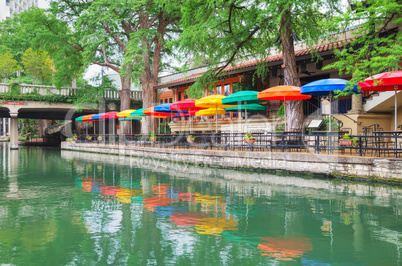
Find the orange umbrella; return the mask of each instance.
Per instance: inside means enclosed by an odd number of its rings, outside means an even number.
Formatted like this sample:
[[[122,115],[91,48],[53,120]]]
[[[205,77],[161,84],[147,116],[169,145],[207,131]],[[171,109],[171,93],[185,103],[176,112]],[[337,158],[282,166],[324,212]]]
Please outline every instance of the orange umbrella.
[[[286,109],[286,101],[291,100],[300,100],[309,99],[313,96],[309,95],[304,95],[300,93],[300,87],[286,85],[282,85],[280,86],[276,86],[265,90],[257,94],[257,98],[261,100],[283,100],[284,102],[285,110],[284,115],[285,113],[285,131],[287,131]]]

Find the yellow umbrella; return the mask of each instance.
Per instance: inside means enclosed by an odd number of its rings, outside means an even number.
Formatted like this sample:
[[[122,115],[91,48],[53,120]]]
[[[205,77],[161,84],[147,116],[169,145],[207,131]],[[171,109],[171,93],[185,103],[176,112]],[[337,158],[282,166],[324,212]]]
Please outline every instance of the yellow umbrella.
[[[205,97],[195,101],[195,105],[196,107],[211,108],[225,108],[234,107],[238,105],[232,105],[222,104],[222,99],[226,97],[227,96],[219,95],[211,95],[206,97]]]
[[[204,109],[199,111],[195,113],[195,116],[215,116],[216,126],[216,133],[217,131],[217,115],[219,115],[226,114],[226,110],[225,110],[221,108],[210,108],[208,109]],[[212,128],[212,124],[211,127]],[[212,131],[212,129],[210,130]]]
[[[131,113],[135,111],[136,110],[129,109],[127,110],[125,110],[116,114],[117,117],[120,118],[124,118],[129,117]]]
[[[209,108],[213,108],[217,111],[219,107],[220,108],[225,108],[234,107],[238,105],[228,105],[222,104],[222,99],[226,97],[227,96],[219,95],[211,95],[206,97],[205,97],[195,101],[195,106],[198,107]],[[216,125],[216,133],[217,131],[217,117],[216,117],[218,114],[216,111],[215,115]]]

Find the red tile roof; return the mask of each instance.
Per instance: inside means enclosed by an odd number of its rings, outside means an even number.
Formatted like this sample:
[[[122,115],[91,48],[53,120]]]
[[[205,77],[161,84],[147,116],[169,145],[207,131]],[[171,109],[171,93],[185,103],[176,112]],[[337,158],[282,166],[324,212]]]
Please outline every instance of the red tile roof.
[[[331,51],[335,49],[343,48],[345,40],[343,41],[339,41],[327,44],[321,45],[311,48],[295,51],[296,58],[301,56],[310,55],[314,49],[319,53]],[[204,73],[196,73],[198,74],[193,74],[187,77],[182,78],[164,83],[156,86],[153,88],[162,88],[169,87],[195,82],[196,78],[202,75]],[[256,67],[258,62],[258,60],[242,63],[233,66],[229,66],[224,69],[225,72],[231,72],[242,69]],[[283,59],[283,55],[281,54],[265,58],[262,60],[266,63],[271,63],[280,61]],[[345,41],[351,40],[350,38]]]

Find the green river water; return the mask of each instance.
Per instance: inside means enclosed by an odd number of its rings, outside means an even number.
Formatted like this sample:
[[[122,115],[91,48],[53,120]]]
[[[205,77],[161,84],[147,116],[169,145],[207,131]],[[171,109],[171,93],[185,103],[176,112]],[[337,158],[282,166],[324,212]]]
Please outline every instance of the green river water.
[[[295,176],[278,176],[265,173],[225,170],[130,157],[102,155],[42,148],[22,148],[18,151],[9,151],[5,145],[0,146],[0,264],[23,265],[205,265],[401,265],[401,221],[399,214],[401,210],[402,187],[364,183],[359,183]]]

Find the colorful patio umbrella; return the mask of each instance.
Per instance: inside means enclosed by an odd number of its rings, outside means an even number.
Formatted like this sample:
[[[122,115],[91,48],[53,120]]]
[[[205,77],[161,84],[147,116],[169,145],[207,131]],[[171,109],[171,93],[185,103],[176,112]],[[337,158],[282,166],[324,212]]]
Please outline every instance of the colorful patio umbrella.
[[[91,118],[95,115],[93,114],[89,114],[91,115],[87,115],[82,118],[82,121],[100,121],[98,120]]]
[[[137,117],[130,116],[126,117],[117,119],[120,121],[127,121],[136,120],[140,120],[143,118],[141,117]]]
[[[311,82],[301,87],[301,94],[316,96],[329,96],[330,107],[329,114],[329,131],[332,132],[332,125],[331,121],[332,117],[332,98],[333,94],[337,91],[341,91],[345,90],[348,85],[346,84],[348,81],[344,79],[334,78],[327,79],[323,79]],[[357,93],[359,92],[357,87],[354,87],[351,91]]]
[[[143,113],[152,116],[154,118],[160,118],[165,119],[173,117],[171,113],[161,112],[155,111],[155,107],[151,107],[144,110]],[[166,131],[166,122],[165,124],[165,133]],[[159,130],[160,125],[159,123],[158,132]]]
[[[83,115],[83,116],[78,117],[74,120],[77,121],[84,121],[82,119],[87,115]]]
[[[224,98],[222,101],[223,104],[237,104],[239,105],[244,104],[245,117],[246,125],[246,132],[248,131],[247,116],[247,105],[250,104],[255,104],[264,102],[263,100],[259,100],[257,97],[258,92],[256,91],[239,91]]]
[[[115,119],[118,119],[117,114],[119,112],[108,112],[106,113],[105,113],[101,115],[100,114],[100,119],[109,119],[107,120],[112,119],[113,121],[113,129],[112,133],[114,136],[115,132]]]
[[[205,97],[195,101],[195,105],[196,107],[211,108],[217,112],[215,114],[216,130],[217,133],[217,117],[218,113],[217,113],[219,108],[225,108],[234,107],[238,105],[232,105],[222,104],[222,99],[226,97],[222,95],[211,95],[206,97]],[[197,112],[197,114],[202,111]]]
[[[309,99],[312,97],[309,95],[302,95],[300,92],[300,88],[295,86],[283,85],[279,86],[276,86],[265,90],[257,94],[258,99],[267,100],[283,100],[285,109],[284,111],[285,117],[285,131],[287,131],[286,105],[286,101],[291,100],[298,100]]]
[[[217,133],[217,115],[227,114],[226,113],[226,111],[224,109],[220,108],[210,108],[208,109],[204,109],[199,111],[195,113],[195,116],[215,116],[216,131]],[[211,132],[212,130],[212,124],[211,126]]]
[[[82,116],[81,116],[75,119],[76,122],[81,121],[83,121],[83,119],[86,115]],[[88,129],[86,125],[86,133],[88,136]]]
[[[100,116],[106,113],[100,113],[98,114],[93,115],[92,114],[91,119],[96,120],[101,120]]]
[[[373,76],[366,79],[364,83],[359,83],[359,85],[363,91],[395,91],[395,131],[397,131],[397,91],[402,89],[402,71],[394,71],[392,72],[387,72],[378,74]]]
[[[129,117],[132,112],[136,111],[137,110],[129,109],[127,110],[125,110],[118,113],[115,115],[119,118],[122,118]]]
[[[190,121],[189,119],[190,125],[190,135],[192,132],[192,121],[191,117],[195,115],[196,112],[206,108],[200,107],[196,107],[195,104],[196,99],[186,99],[179,101],[170,105],[170,108],[176,110],[187,111],[190,113],[187,115],[178,114],[178,116],[190,116]]]
[[[130,116],[136,116],[145,117],[149,115],[144,114],[144,110],[149,109],[147,108],[140,108],[142,109],[138,109],[130,114]]]
[[[148,108],[144,110],[143,111],[144,114],[152,116],[169,117],[172,115],[170,113],[162,112],[158,112],[154,110],[154,107],[149,107],[151,108]]]

